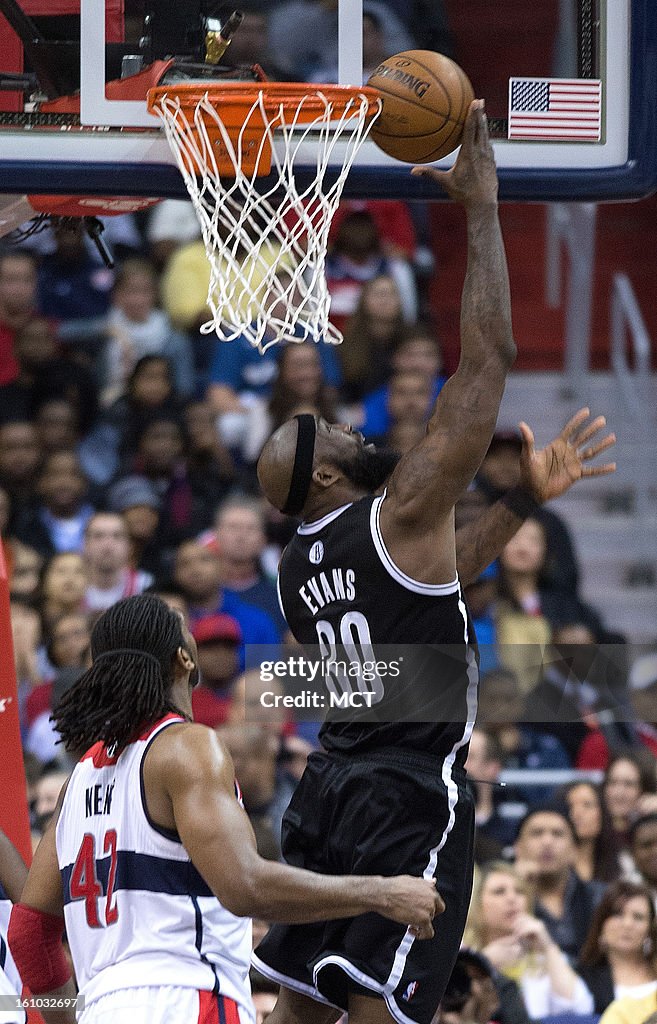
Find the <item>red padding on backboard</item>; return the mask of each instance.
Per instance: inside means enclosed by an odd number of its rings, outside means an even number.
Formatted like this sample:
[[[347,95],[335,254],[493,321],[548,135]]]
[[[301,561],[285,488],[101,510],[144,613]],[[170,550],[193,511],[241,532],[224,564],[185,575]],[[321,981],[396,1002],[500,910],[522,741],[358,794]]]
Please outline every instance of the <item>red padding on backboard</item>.
[[[26,782],[23,763],[19,721],[17,691],[10,617],[9,587],[3,551],[0,544],[0,749],[2,753],[2,784],[0,788],[0,826],[18,850],[27,864],[31,863],[32,855],[27,800]]]
[[[2,54],[2,71],[18,73],[23,72],[23,54],[22,43],[5,18],[0,14],[0,54]],[[52,16],[80,13],[80,0],[19,0],[21,8],[29,16]],[[106,42],[122,42],[124,38],[124,0],[106,0]],[[21,111],[23,107],[22,94],[13,92],[2,92],[0,96],[0,110],[11,111]]]

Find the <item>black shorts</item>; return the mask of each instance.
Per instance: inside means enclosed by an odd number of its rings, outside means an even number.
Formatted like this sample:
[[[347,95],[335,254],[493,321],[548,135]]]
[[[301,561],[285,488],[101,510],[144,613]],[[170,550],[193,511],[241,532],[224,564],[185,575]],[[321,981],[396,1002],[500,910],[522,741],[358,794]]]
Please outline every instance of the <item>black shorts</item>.
[[[313,754],[282,821],[282,848],[288,864],[328,874],[408,874],[435,878],[447,910],[434,921],[435,935],[432,940],[416,941],[407,928],[373,913],[354,918],[304,925],[274,925],[256,950],[254,964],[266,976],[291,989],[346,1010],[350,989],[383,996],[394,1019],[402,1024],[430,1024],[450,975],[461,941],[471,894],[473,858],[474,806],[462,770],[431,756],[398,750],[388,750],[362,755]]]

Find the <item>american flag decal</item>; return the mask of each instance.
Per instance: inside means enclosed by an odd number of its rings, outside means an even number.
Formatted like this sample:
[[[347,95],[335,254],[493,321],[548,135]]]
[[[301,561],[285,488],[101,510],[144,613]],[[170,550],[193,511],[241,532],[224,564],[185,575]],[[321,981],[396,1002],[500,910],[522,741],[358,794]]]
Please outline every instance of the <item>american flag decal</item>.
[[[547,79],[511,78],[509,84],[508,139],[571,141],[601,141],[601,81],[590,79]]]

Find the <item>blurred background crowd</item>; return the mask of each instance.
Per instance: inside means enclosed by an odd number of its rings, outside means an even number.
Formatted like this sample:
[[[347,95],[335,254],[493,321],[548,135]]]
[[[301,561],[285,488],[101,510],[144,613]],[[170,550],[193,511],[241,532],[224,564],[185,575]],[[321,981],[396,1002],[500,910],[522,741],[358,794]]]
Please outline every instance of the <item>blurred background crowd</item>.
[[[309,343],[274,346],[263,357],[243,339],[227,344],[204,332],[209,267],[191,204],[168,200],[143,214],[107,220],[106,229],[117,267],[108,270],[80,229],[49,231],[0,249],[0,535],[10,580],[12,625],[32,829],[37,843],[71,765],[48,718],[53,705],[90,662],[90,631],[97,616],[121,597],[153,591],[186,616],[198,646],[202,683],[193,694],[195,719],[219,731],[230,750],[262,855],[278,858],[281,817],[317,738],[318,722],[296,721],[289,711],[257,714],[262,688],[283,692],[283,682],[262,684],[257,671],[245,671],[250,644],[278,659],[293,645],[278,605],[275,580],[280,553],[297,525],[263,502],[254,468],[265,440],[288,416],[309,411],[361,430],[369,440],[405,452],[418,441],[448,372],[428,295],[434,261],[425,210],[399,202],[344,201],[333,224],[327,268],[332,318],[346,336],[340,348]],[[580,596],[577,553],[567,526],[555,512],[545,509],[530,519],[466,593],[481,647],[481,706],[468,761],[477,807],[477,878],[465,942],[477,955],[463,961],[466,982],[442,1012],[444,1024],[517,1024],[556,1015],[595,1019],[606,1011],[605,1024],[644,1024],[657,1009],[657,653],[636,650]],[[236,63],[258,61],[281,77],[323,80],[335,78],[334,56],[323,44],[321,20],[334,18],[333,4],[290,2],[269,13],[267,3],[251,3],[230,51]],[[365,0],[365,66],[372,69],[383,56],[414,45],[452,52],[441,5]],[[496,434],[476,480],[456,508],[458,530],[519,481],[520,437],[506,426]],[[263,979],[253,979],[262,1015],[274,996]]]

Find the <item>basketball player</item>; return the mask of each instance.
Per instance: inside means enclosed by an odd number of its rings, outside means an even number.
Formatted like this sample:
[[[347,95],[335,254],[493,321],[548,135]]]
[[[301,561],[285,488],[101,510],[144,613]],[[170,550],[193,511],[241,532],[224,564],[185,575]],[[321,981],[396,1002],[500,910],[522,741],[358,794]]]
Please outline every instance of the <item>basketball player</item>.
[[[63,790],[53,820],[35,854],[20,903],[13,909],[8,940],[23,981],[36,993],[66,996],[75,994],[60,944],[65,923],[80,993],[85,996],[84,1024],[210,1024],[252,1024],[253,1012],[247,980],[251,947],[249,915],[277,921],[305,922],[378,912],[413,928],[420,939],[433,936],[432,919],[443,907],[432,880],[404,877],[329,877],[266,861],[257,855],[254,835],[241,804],[230,758],[212,730],[192,723],[191,690],[198,678],[196,645],[181,616],[153,595],[139,595],[119,601],[101,616],[92,633],[93,666],[66,693],[53,715],[68,750],[86,750]]]
[[[474,807],[465,785],[464,761],[476,711],[478,675],[472,632],[459,581],[453,507],[474,476],[489,446],[508,372],[515,356],[506,263],[497,210],[497,175],[482,101],[472,102],[459,155],[450,172],[422,168],[466,209],[468,260],[461,315],[461,359],[457,370],[440,393],[424,439],[399,460],[370,446],[353,430],[304,414],[286,422],[266,443],[257,468],[264,495],[280,510],[304,519],[282,557],[278,576],[281,605],[294,637],[303,645],[318,645],[325,655],[356,648],[374,654],[381,644],[402,645],[406,662],[397,683],[378,678],[374,720],[327,718],[320,734],[324,752],[313,754],[283,820],[282,849],[288,863],[322,871],[377,873],[400,869],[434,879],[446,905],[430,942],[418,944],[411,930],[369,915],[325,924],[273,927],[257,949],[253,961],[261,973],[284,986],[269,1024],[330,1024],[348,1009],[349,1024],[431,1024],[451,972],[462,936],[471,889]],[[612,437],[580,451],[605,421],[601,418],[580,430],[589,410],[581,410],[546,451],[536,453],[530,428],[522,424],[524,478],[540,501],[560,493],[578,478],[614,468],[584,469],[581,463],[614,442]],[[487,533],[475,523],[463,555],[465,583],[476,578],[535,506],[530,494],[517,490],[487,513]],[[405,719],[386,712],[416,684],[417,702]],[[344,691],[350,684],[344,674],[327,682]],[[422,718],[435,695],[439,711]]]

